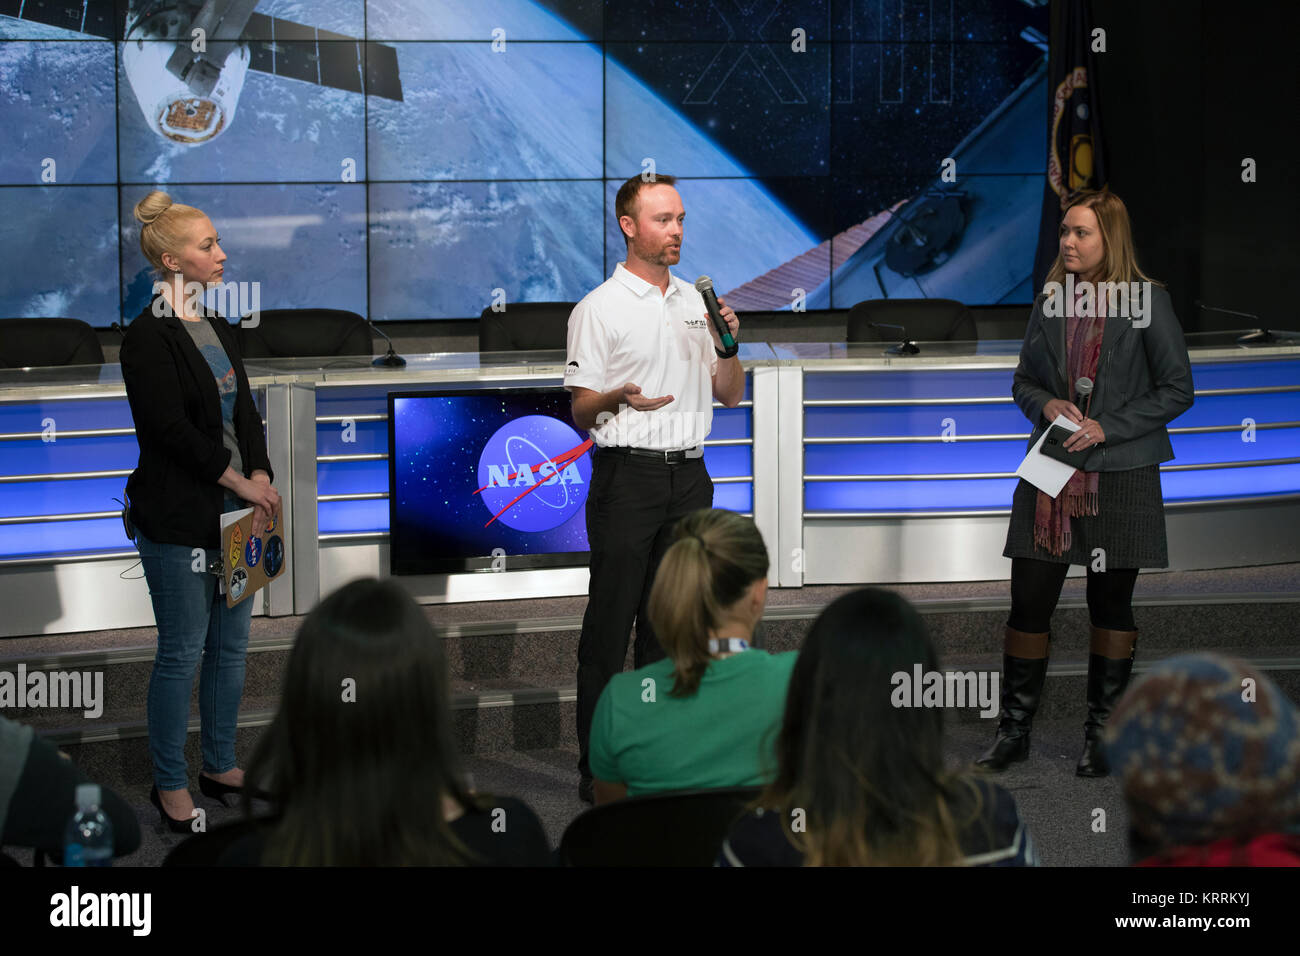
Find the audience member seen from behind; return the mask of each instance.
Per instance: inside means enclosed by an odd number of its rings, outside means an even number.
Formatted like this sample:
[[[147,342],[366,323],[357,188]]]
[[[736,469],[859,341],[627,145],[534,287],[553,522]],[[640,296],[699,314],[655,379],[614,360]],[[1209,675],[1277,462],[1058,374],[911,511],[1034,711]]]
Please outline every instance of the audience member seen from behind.
[[[226,865],[550,865],[550,845],[540,822],[529,807],[516,799],[475,794],[466,787],[453,732],[447,667],[441,642],[420,607],[395,582],[366,579],[348,584],[323,601],[303,622],[288,661],[279,711],[257,747],[247,772],[252,790],[265,790],[278,810],[276,823],[234,844],[220,860]]]
[[[943,763],[942,708],[893,706],[894,675],[939,671],[939,663],[920,614],[903,597],[878,589],[863,589],[837,599],[815,620],[794,668],[778,743],[778,772],[753,810],[734,825],[717,860],[724,866],[943,865],[1024,866],[1038,863],[1032,841],[1009,792],[978,777],[950,773]]]
[[[762,785],[775,767],[772,750],[795,653],[772,654],[749,646],[765,605],[768,568],[766,547],[753,521],[732,512],[704,508],[682,518],[655,577],[648,604],[652,626],[668,657],[637,670],[614,676],[600,696],[594,718],[589,752],[597,803],[654,792],[688,789]]]
[[[1264,674],[1242,662],[1208,654],[1179,656],[1159,663],[1121,699],[1106,730],[1106,743],[1116,775],[1121,779],[1129,810],[1131,857],[1137,866],[1300,866],[1300,714],[1292,701]]]
[[[61,862],[66,825],[76,809],[75,796],[78,785],[91,782],[70,760],[50,743],[35,736],[32,728],[0,716],[0,846],[31,848],[43,851],[56,862]],[[139,823],[132,808],[110,789],[101,786],[101,808],[112,824],[115,857],[133,853],[142,842]]]

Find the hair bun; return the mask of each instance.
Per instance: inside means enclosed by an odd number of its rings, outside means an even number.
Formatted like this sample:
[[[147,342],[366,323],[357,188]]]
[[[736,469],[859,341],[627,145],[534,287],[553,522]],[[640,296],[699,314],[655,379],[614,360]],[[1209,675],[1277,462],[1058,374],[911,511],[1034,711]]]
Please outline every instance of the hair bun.
[[[174,203],[171,197],[165,192],[158,190],[154,190],[136,204],[134,208],[135,218],[140,222],[147,225],[152,223]]]

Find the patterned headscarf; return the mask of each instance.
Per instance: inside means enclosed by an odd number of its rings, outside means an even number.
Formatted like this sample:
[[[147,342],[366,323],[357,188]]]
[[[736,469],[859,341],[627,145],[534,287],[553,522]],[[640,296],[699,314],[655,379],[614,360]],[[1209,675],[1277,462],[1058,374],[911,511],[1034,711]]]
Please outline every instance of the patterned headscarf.
[[[1300,711],[1266,675],[1241,662],[1206,653],[1176,657],[1162,662],[1126,692],[1106,726],[1106,741],[1113,770],[1122,781],[1133,827],[1144,840],[1157,847],[1189,846],[1295,828],[1300,821]]]

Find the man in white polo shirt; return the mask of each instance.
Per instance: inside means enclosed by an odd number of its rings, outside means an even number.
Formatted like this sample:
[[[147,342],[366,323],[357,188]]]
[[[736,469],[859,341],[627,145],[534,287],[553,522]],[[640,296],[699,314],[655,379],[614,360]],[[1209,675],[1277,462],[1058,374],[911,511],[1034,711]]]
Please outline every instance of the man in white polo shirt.
[[[592,478],[585,510],[591,554],[591,581],[578,652],[577,719],[581,800],[593,802],[587,743],[597,701],[608,680],[622,669],[628,638],[635,620],[634,663],[638,668],[664,657],[645,612],[655,571],[670,543],[673,524],[688,512],[712,506],[713,486],[703,462],[701,445],[711,429],[713,399],[733,408],[744,398],[744,372],[733,348],[725,351],[702,298],[691,283],[671,275],[668,267],[679,262],[685,215],[673,176],[646,175],[625,182],[616,196],[615,212],[627,246],[626,261],[617,265],[613,276],[579,302],[569,320],[565,386],[570,392],[574,424],[594,438]],[[734,310],[719,304],[733,338],[739,326]]]

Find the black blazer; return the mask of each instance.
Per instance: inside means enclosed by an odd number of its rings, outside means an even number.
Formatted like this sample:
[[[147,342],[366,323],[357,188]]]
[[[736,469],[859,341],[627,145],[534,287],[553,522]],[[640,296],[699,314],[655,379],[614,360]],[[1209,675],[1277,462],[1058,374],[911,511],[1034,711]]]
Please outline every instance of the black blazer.
[[[1131,319],[1114,317],[1106,320],[1089,416],[1100,424],[1107,439],[1088,453],[1082,469],[1089,472],[1127,470],[1171,460],[1174,456],[1166,425],[1193,405],[1193,380],[1183,333],[1166,289],[1151,285],[1151,301],[1144,306],[1149,325],[1137,327]],[[1044,315],[1045,296],[1041,293],[1036,299],[1013,380],[1013,398],[1034,427],[1028,446],[1029,450],[1049,424],[1043,420],[1042,409],[1051,398],[1070,399],[1071,384],[1067,382],[1066,317]]]
[[[129,325],[120,352],[120,362],[140,450],[139,464],[127,481],[131,521],[151,541],[212,549],[220,548],[219,523],[225,491],[217,482],[232,460],[231,451],[224,446],[220,399],[213,373],[180,321],[168,308],[163,316],[155,315],[151,304]],[[229,358],[238,380],[234,422],[246,478],[259,469],[272,476],[261,417],[254,404],[231,327],[215,312],[206,311],[206,319],[215,331]]]

